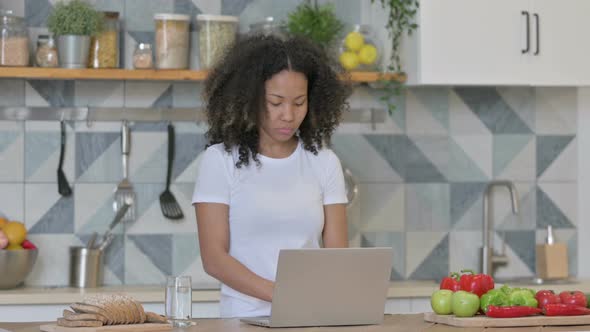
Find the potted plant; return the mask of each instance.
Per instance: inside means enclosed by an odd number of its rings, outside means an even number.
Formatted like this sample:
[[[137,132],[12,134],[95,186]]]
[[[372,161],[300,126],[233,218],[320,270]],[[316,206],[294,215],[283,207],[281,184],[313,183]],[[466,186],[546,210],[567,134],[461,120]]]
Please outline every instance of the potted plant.
[[[291,35],[302,36],[308,38],[326,50],[328,54],[334,55],[334,49],[336,38],[341,31],[344,25],[335,14],[333,4],[318,5],[316,0],[312,4],[310,0],[306,0],[296,8],[293,12],[289,13],[287,21],[287,30]]]
[[[418,26],[415,22],[415,16],[419,7],[419,0],[371,0],[371,3],[379,2],[384,10],[386,10],[388,15],[386,26],[392,41],[390,59],[386,70],[390,73],[396,73],[405,76],[400,59],[400,47],[402,38],[404,34],[411,35]],[[395,78],[382,80],[383,86],[382,90],[383,94],[381,100],[387,104],[390,115],[396,107],[392,101],[393,97],[401,95],[403,86],[402,82]]]
[[[89,4],[81,0],[73,0],[67,3],[61,2],[57,3],[55,7],[48,17],[48,25],[49,31],[57,37],[58,47],[58,56],[61,67],[68,68],[87,68],[88,56],[90,44],[90,36],[95,35],[102,29],[103,15]]]

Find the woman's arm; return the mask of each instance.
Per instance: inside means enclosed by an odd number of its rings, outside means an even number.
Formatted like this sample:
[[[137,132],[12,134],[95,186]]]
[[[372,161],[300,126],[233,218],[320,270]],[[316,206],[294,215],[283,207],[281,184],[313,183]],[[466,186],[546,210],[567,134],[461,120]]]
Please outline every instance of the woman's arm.
[[[255,274],[245,266],[234,258],[229,255],[229,208],[227,204],[213,203],[196,203],[195,208],[197,219],[199,241],[202,261],[205,271],[210,275],[230,287],[240,292],[266,301],[271,302],[273,293],[274,283]]]
[[[330,204],[328,205],[324,205],[324,217],[325,221],[323,233],[323,243],[325,248],[344,248],[348,247],[348,233],[346,211],[346,204]]]

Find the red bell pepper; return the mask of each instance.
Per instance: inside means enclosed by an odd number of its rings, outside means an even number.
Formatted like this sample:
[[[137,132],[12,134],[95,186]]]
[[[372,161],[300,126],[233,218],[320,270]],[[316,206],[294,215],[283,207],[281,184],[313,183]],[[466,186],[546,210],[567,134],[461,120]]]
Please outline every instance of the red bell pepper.
[[[538,314],[542,312],[542,310],[538,308],[523,306],[497,306],[489,305],[486,312],[486,316],[494,318],[512,318],[529,316]]]
[[[484,274],[476,274],[471,270],[461,270],[462,273],[469,273],[461,275],[459,283],[460,285],[460,290],[468,291],[477,295],[480,297],[487,292],[495,287],[494,280],[490,275]]]
[[[558,304],[546,304],[543,311],[546,316],[567,316],[586,315],[590,314],[590,309],[573,304],[558,303]]]
[[[561,303],[561,301],[560,297],[551,290],[541,290],[536,293],[535,298],[538,302],[538,308],[542,309],[548,304],[552,304]]]
[[[445,289],[450,290],[454,292],[460,290],[459,281],[459,274],[455,272],[452,272],[449,277],[444,277],[441,281],[439,289]]]
[[[582,307],[586,307],[587,305],[587,300],[585,294],[580,291],[564,291],[559,294],[560,300],[561,298],[561,303],[568,304],[574,304]]]

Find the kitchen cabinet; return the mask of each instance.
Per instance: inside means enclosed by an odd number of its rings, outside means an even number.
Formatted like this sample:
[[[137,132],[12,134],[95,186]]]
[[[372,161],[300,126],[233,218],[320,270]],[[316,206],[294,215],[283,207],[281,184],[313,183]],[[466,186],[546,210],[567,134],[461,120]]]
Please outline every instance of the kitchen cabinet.
[[[585,31],[590,31],[590,21],[583,16],[590,11],[590,1],[584,0],[430,0],[421,0],[416,19],[419,26],[413,35],[405,38],[402,44],[402,61],[408,75],[408,85],[523,85],[546,86],[578,86],[590,83],[590,67],[585,58],[590,46],[582,37]]]

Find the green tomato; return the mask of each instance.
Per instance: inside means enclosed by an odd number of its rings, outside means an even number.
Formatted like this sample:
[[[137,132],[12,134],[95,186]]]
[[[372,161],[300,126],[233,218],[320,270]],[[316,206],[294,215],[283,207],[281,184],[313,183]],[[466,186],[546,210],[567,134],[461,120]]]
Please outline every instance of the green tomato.
[[[431,306],[433,310],[436,314],[443,315],[448,315],[452,313],[452,306],[451,299],[452,301],[453,291],[444,289],[442,290],[438,290],[433,293],[431,297]]]
[[[455,315],[459,317],[471,317],[475,315],[479,311],[480,307],[480,302],[479,297],[475,294],[469,292],[463,291],[458,291],[453,294],[452,299],[452,310]]]

